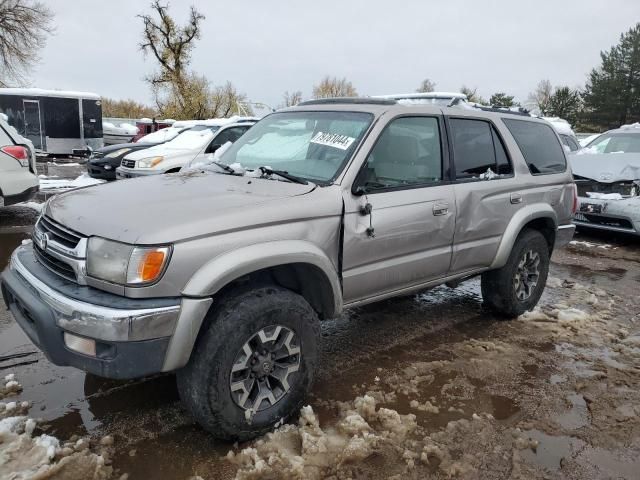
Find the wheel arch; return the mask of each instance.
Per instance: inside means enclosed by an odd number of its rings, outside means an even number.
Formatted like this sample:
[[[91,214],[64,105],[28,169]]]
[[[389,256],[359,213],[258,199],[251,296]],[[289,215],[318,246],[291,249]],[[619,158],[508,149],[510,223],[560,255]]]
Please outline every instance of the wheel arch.
[[[200,297],[215,296],[241,282],[254,282],[269,279],[282,286],[301,294],[312,306],[322,318],[331,318],[336,316],[342,311],[342,291],[339,276],[334,265],[325,253],[315,245],[306,241],[286,240],[255,244],[237,249],[214,258],[201,267],[189,281],[183,291],[183,295]]]
[[[551,252],[555,243],[556,232],[558,223],[556,213],[550,205],[546,204],[533,204],[520,209],[513,217],[506,229],[503,235],[496,255],[490,269],[494,269],[499,268],[505,265],[508,259],[516,240],[522,231],[528,228],[538,231],[544,236]]]

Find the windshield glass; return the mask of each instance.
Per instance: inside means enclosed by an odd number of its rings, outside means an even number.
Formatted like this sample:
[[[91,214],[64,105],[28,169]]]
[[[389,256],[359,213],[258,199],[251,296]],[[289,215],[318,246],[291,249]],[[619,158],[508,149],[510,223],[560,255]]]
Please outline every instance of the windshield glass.
[[[607,153],[640,153],[640,133],[617,133],[615,134],[603,135],[597,138],[593,141],[584,149],[584,153],[594,153],[598,154]]]
[[[137,143],[163,143],[171,140],[177,136],[182,132],[187,129],[184,127],[178,128],[168,127],[146,135],[141,138]]]
[[[217,131],[220,127],[216,126],[212,126],[198,125],[187,130],[166,144],[166,148],[184,149],[199,148],[209,141],[213,136],[213,132]]]
[[[296,176],[318,182],[324,182],[332,180],[342,168],[357,147],[373,118],[373,114],[350,112],[320,112],[302,111],[277,113],[267,116],[251,128],[220,156],[220,162],[250,170],[265,166],[275,170],[280,170]]]

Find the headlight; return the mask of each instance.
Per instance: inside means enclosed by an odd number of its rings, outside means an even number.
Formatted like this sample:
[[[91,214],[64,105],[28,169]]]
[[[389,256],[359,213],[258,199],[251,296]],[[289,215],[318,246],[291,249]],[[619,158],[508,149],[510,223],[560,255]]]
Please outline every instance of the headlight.
[[[123,155],[128,152],[131,151],[131,148],[124,148],[117,150],[106,155],[104,156],[107,158],[114,158]]]
[[[142,285],[155,282],[161,277],[168,262],[171,250],[169,246],[153,247],[139,247],[108,240],[98,237],[91,237],[88,242],[87,259],[87,272],[90,276],[113,283],[131,285]]]
[[[139,160],[137,164],[138,168],[152,168],[163,161],[165,157],[161,156],[155,156],[157,157],[152,157],[146,158]]]

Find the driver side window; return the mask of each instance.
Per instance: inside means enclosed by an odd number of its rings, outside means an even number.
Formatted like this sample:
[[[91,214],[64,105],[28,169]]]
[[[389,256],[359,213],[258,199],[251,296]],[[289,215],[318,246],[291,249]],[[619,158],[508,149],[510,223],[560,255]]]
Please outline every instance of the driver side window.
[[[428,184],[442,181],[442,156],[440,140],[440,132],[438,119],[434,117],[402,117],[390,122],[380,136],[369,155],[364,167],[365,171],[360,184],[369,191],[399,187]]]

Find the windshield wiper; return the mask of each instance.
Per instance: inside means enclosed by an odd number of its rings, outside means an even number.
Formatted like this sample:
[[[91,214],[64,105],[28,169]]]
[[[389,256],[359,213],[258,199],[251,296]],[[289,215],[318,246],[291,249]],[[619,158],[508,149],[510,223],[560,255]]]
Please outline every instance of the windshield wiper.
[[[285,171],[279,170],[275,170],[265,166],[257,168],[265,175],[277,175],[285,179],[295,183],[306,185],[310,182],[302,178],[292,175]]]
[[[207,162],[208,163],[212,164],[220,168],[226,172],[233,175],[240,173],[228,165],[222,163],[217,161],[212,160]]]

